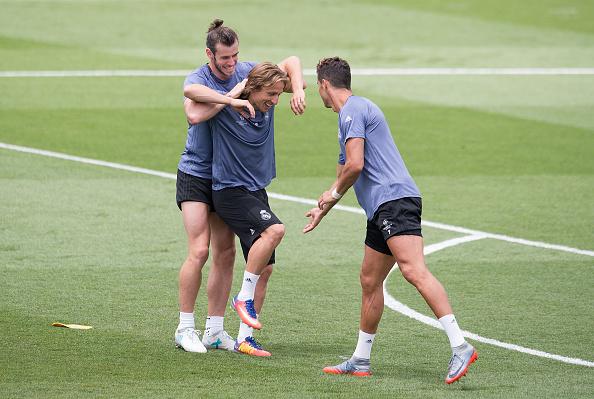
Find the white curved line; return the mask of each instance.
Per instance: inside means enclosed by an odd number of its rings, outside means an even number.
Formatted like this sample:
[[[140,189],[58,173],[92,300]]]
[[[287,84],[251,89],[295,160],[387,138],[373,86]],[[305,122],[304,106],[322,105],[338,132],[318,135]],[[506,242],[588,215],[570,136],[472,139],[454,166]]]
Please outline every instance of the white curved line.
[[[481,336],[468,331],[463,330],[463,335],[473,340],[515,351],[545,358],[551,359],[570,364],[590,367],[594,367],[594,362],[576,358],[567,357],[516,345]],[[414,310],[400,302],[390,295],[386,288],[386,284],[391,273],[399,269],[396,263],[384,281],[383,286],[384,300],[385,306],[397,312],[435,328],[443,330],[440,322],[434,318],[429,317]],[[439,243],[426,246],[424,250],[425,256],[440,250],[476,240],[487,238],[492,238],[487,234],[476,234],[463,237],[456,238],[444,241]]]
[[[524,245],[532,246],[569,252],[590,256],[594,256],[594,251],[588,251],[552,244],[543,243],[472,230],[461,227],[432,222],[423,221],[423,225],[445,230],[469,234],[468,236],[455,238],[439,243],[426,246],[423,252],[427,255],[440,250],[460,244],[485,238],[490,238],[518,243]],[[100,166],[172,179],[176,179],[176,175],[169,173],[126,165],[70,155],[66,154],[9,144],[0,142],[0,148],[27,153]],[[464,335],[474,340],[534,355],[553,359],[568,363],[594,367],[594,363],[580,359],[565,357],[501,342],[493,339],[485,338],[467,331],[463,331]],[[383,288],[386,306],[407,316],[439,329],[443,329],[438,321],[415,311],[397,301],[387,292],[385,285],[388,277],[397,268],[395,264],[384,282]],[[268,193],[269,197],[282,200],[312,205],[318,204],[316,200],[273,193]],[[361,214],[365,214],[362,209],[348,206],[336,205],[334,209]]]

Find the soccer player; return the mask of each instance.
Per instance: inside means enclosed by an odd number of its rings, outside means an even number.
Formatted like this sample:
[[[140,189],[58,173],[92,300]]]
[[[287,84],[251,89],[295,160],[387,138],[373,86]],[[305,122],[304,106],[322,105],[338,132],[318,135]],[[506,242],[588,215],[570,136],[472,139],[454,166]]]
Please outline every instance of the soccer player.
[[[453,352],[445,381],[450,384],[464,376],[470,364],[477,360],[477,353],[471,344],[466,342],[454,316],[445,290],[441,284],[430,272],[424,262],[423,243],[421,232],[421,195],[409,173],[394,142],[388,125],[380,108],[367,98],[355,96],[352,92],[350,67],[345,60],[335,57],[321,60],[317,66],[317,80],[319,92],[325,106],[338,113],[339,139],[340,152],[338,161],[337,178],[329,190],[320,195],[318,206],[305,213],[310,220],[303,230],[304,234],[312,231],[349,188],[354,185],[356,196],[368,219],[363,260],[360,275],[362,290],[362,301],[359,336],[356,348],[351,358],[343,363],[322,369],[327,374],[349,374],[357,376],[371,376],[370,353],[384,306],[383,283],[396,260],[403,275],[421,294],[445,330]]]
[[[184,108],[188,123],[188,134],[185,148],[178,166],[176,201],[181,211],[188,240],[188,255],[179,272],[179,292],[180,320],[175,333],[175,344],[187,351],[204,353],[207,347],[235,351],[235,341],[224,329],[224,314],[231,287],[235,252],[234,234],[214,211],[212,199],[212,134],[206,120],[216,114],[223,107],[214,104],[198,103],[185,97]],[[209,62],[188,75],[183,86],[204,85],[226,93],[227,97],[243,112],[244,106],[250,107],[249,101],[237,99],[245,84],[245,78],[256,63],[238,62],[239,42],[237,34],[217,19],[212,22],[208,30],[206,41],[206,52]],[[194,306],[201,283],[202,269],[209,255],[209,243],[212,248],[213,260],[207,283],[208,314],[204,336],[200,339],[200,332],[195,329]],[[291,101],[291,107],[295,113],[303,112],[305,104],[303,90],[295,93]],[[266,285],[271,269],[264,269],[257,287],[257,298],[264,298]],[[297,60],[290,58],[284,61],[285,68],[290,69]],[[250,327],[242,325],[239,330],[249,333]]]
[[[293,91],[294,111],[297,115],[304,111],[303,84],[300,62],[294,59],[293,67],[288,68],[286,63],[278,65],[267,62],[255,66],[249,74],[241,97],[249,102],[250,106],[245,106],[245,112],[239,112],[233,107],[225,107],[209,121],[213,136],[213,201],[218,214],[240,239],[246,263],[242,286],[238,295],[233,298],[233,305],[244,324],[259,330],[262,326],[258,318],[264,297],[258,298],[256,288],[264,270],[271,268],[275,261],[275,248],[280,244],[286,228],[270,208],[265,189],[276,175],[274,148],[274,110],[283,91]],[[188,86],[184,92],[187,97],[196,101],[232,105],[236,105],[230,98],[211,90],[210,93],[202,87]],[[250,336],[246,336],[241,330],[236,343],[236,351],[257,356],[271,356]]]

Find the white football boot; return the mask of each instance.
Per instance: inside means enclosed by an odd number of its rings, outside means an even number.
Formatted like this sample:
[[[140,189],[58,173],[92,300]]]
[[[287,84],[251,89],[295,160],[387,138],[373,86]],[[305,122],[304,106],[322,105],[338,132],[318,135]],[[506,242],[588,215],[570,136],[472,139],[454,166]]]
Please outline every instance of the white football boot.
[[[231,351],[235,351],[235,341],[225,330],[221,330],[213,335],[208,335],[205,333],[202,339],[202,343],[206,348],[211,349],[219,349]]]
[[[201,353],[206,353],[207,351],[206,347],[202,343],[199,335],[200,331],[190,327],[176,330],[175,335],[175,343],[176,347],[181,348],[188,352]]]

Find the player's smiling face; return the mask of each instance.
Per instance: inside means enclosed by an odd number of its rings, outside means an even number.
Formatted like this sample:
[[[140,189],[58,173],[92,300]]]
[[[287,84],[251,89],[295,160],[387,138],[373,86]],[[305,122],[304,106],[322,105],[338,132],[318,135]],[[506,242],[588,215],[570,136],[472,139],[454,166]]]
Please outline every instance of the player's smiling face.
[[[278,104],[279,97],[282,93],[284,89],[284,82],[280,81],[276,83],[276,84],[264,87],[260,90],[255,91],[249,95],[249,99],[250,103],[258,110],[262,112],[266,112],[274,105]]]
[[[238,40],[232,46],[226,46],[218,42],[215,47],[216,51],[214,54],[207,48],[207,55],[210,61],[211,69],[219,79],[226,80],[230,78],[234,73],[238,61],[239,47]]]

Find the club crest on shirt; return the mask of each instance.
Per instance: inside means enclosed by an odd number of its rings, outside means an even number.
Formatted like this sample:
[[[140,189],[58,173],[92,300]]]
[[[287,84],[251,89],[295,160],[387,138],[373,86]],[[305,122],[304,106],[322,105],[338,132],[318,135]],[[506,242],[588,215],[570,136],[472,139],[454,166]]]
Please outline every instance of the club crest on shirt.
[[[235,121],[238,125],[243,126],[249,125],[248,124],[248,122],[243,116],[239,115],[239,119],[238,119]]]
[[[262,210],[260,211],[260,215],[262,219],[263,220],[269,220],[271,219],[271,215],[266,210]]]

